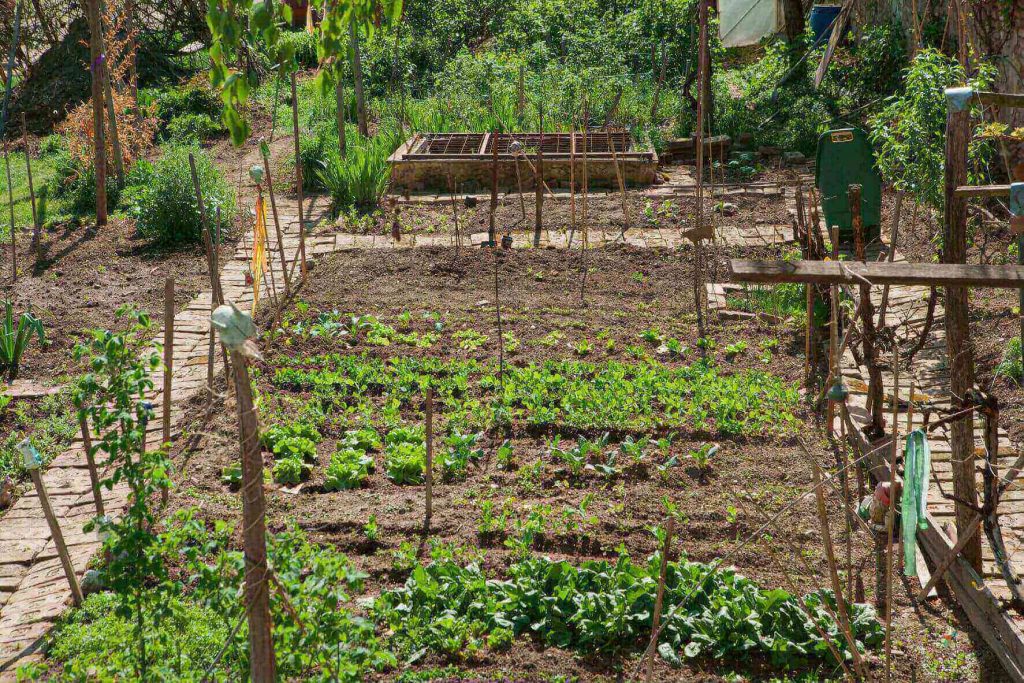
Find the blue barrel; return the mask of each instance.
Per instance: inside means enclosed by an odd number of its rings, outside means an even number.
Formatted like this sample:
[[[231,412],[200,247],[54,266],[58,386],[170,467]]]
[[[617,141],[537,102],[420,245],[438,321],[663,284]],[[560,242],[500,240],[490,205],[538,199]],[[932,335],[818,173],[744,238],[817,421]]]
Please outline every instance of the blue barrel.
[[[841,10],[841,5],[814,5],[811,10],[810,17],[810,24],[816,44],[829,40],[832,32],[832,25],[838,16]]]

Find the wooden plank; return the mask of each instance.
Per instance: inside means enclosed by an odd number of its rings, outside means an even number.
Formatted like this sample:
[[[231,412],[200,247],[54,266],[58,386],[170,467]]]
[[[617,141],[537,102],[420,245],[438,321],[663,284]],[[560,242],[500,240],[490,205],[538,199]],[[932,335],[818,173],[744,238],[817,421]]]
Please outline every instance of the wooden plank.
[[[792,282],[823,284],[861,284],[862,280],[855,276],[866,278],[874,285],[898,285],[1006,288],[1013,289],[1024,287],[1024,267],[1016,265],[922,264],[871,262],[866,263],[825,261],[755,261],[732,259],[730,263],[731,281],[738,282],[775,283]]]
[[[975,94],[982,104],[1014,108],[1024,108],[1024,94],[1008,93],[1001,93],[982,91]]]
[[[1010,192],[1010,185],[986,185],[976,186],[965,185],[961,186],[957,186],[954,191],[955,196],[960,197],[1008,197]]]

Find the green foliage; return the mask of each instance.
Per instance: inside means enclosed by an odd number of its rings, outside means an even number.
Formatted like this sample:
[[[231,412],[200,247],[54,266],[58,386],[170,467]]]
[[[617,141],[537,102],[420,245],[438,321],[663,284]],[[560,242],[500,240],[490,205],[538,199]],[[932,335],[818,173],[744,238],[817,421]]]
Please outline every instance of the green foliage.
[[[365,451],[349,447],[339,449],[333,454],[325,473],[326,477],[324,487],[327,491],[337,491],[357,488],[363,485],[374,467],[374,460]]]
[[[48,191],[55,198],[61,200],[71,215],[77,217],[94,215],[96,206],[96,178],[92,166],[75,161],[64,148],[53,157],[54,173],[49,182]],[[108,210],[119,206],[121,191],[115,182],[107,182],[106,189]]]
[[[275,359],[276,370],[270,379],[275,386],[290,391],[309,391],[326,406],[351,407],[362,413],[373,409],[366,396],[388,395],[408,407],[419,401],[428,376],[436,381],[438,399],[444,401],[446,416],[464,433],[492,427],[493,416],[486,406],[499,405],[512,423],[540,428],[549,426],[577,430],[613,430],[630,431],[664,428],[716,431],[728,435],[783,434],[794,429],[797,421],[793,413],[800,401],[797,389],[774,375],[760,370],[742,370],[725,374],[712,365],[699,362],[686,366],[670,366],[651,361],[641,363],[560,361],[505,368],[504,383],[498,382],[496,364],[469,360],[441,361],[436,359],[396,358],[386,361],[364,355],[332,354],[298,360],[287,357]],[[397,428],[388,434],[387,443],[395,442],[395,432],[407,432],[409,428]]]
[[[441,458],[441,471],[442,479],[447,482],[460,481],[466,478],[469,462],[477,462],[483,458],[483,450],[477,446],[481,435],[473,433],[469,434],[462,434],[456,429],[445,439],[445,443],[448,448]]]
[[[479,649],[484,639],[500,630],[529,635],[546,645],[586,652],[616,653],[644,646],[649,638],[660,562],[657,554],[645,564],[635,564],[624,554],[616,562],[588,561],[577,566],[540,557],[522,560],[509,567],[507,581],[493,581],[475,564],[464,567],[445,560],[414,568],[404,587],[386,592],[376,601],[375,612],[395,633],[396,645],[416,658],[424,647],[454,658]],[[840,628],[823,606],[826,601],[834,607],[834,598],[824,590],[803,596],[814,622],[805,617],[795,597],[783,590],[767,590],[730,570],[686,560],[668,563],[664,601],[664,621],[657,652],[670,663],[699,658],[733,661],[754,655],[766,656],[777,666],[788,669],[832,659],[828,646],[815,627],[815,622],[848,658]],[[885,635],[870,605],[853,605],[851,619],[859,648],[877,647]]]
[[[402,141],[401,129],[394,128],[384,128],[371,138],[363,138],[357,135],[348,135],[346,157],[340,158],[337,145],[325,147],[326,157],[320,161],[319,168],[313,176],[318,179],[320,184],[331,196],[333,209],[336,214],[351,208],[366,210],[376,207],[385,191],[390,177],[390,166],[386,161]]]
[[[742,293],[730,294],[727,298],[727,305],[731,309],[755,313],[762,312],[784,319],[793,317],[801,321],[806,314],[806,297],[804,285],[795,283],[782,283],[771,285],[744,285]]]
[[[185,114],[171,120],[166,127],[165,134],[168,139],[180,144],[197,144],[219,136],[223,131],[223,127],[207,114]]]
[[[426,461],[426,447],[422,428],[395,427],[385,436],[385,471],[389,479],[398,485],[422,483],[425,475]]]
[[[32,314],[30,310],[23,312],[19,318],[15,319],[14,312],[14,303],[10,300],[3,300],[4,314],[0,324],[0,374],[5,374],[9,381],[13,381],[17,376],[22,357],[34,335],[41,346],[46,344],[46,338],[42,322]]]
[[[106,454],[106,459],[96,457],[111,472],[100,484],[109,490],[117,483],[126,484],[130,492],[127,508],[115,520],[105,516],[86,525],[87,531],[97,528],[107,535],[103,545],[111,560],[103,569],[104,583],[118,593],[115,615],[122,619],[132,619],[136,626],[129,657],[139,677],[145,679],[153,657],[146,649],[145,619],[147,615],[156,622],[172,617],[169,605],[162,594],[169,577],[163,558],[155,551],[158,541],[156,531],[157,515],[150,502],[171,485],[167,473],[169,463],[163,450],[146,448],[146,426],[154,415],[152,405],[144,398],[153,388],[152,373],[161,366],[159,352],[149,345],[150,323],[148,316],[129,307],[121,307],[116,314],[128,322],[128,331],[93,330],[88,340],[75,345],[74,358],[79,361],[87,359],[89,370],[79,381],[74,394],[74,404],[95,434],[92,447],[93,455]]]
[[[165,147],[163,156],[154,164],[151,175],[144,184],[137,185],[132,189],[129,213],[136,219],[137,231],[141,236],[154,238],[165,244],[177,244],[199,242],[201,238],[201,221],[189,164],[189,154],[194,155],[198,179],[201,187],[207,218],[212,221],[220,210],[223,224],[229,223],[234,210],[234,196],[229,185],[208,155],[198,148],[183,146]]]
[[[69,392],[65,390],[57,394],[45,397],[38,401],[13,400],[7,395],[0,395],[0,413],[8,430],[0,442],[0,482],[9,475],[15,482],[26,477],[22,456],[16,445],[26,438],[30,438],[32,445],[39,451],[44,466],[67,449],[78,432],[77,420],[72,409]]]
[[[316,36],[303,29],[287,30],[281,32],[278,44],[280,48],[291,51],[298,66],[304,69],[312,69],[318,65],[317,46]]]
[[[885,181],[898,189],[908,192],[925,205],[941,210],[944,204],[943,187],[945,151],[946,103],[943,91],[948,87],[968,85],[976,89],[985,89],[993,80],[995,72],[993,65],[979,61],[979,73],[970,80],[959,62],[934,49],[925,49],[918,52],[905,74],[903,88],[887,100],[883,109],[871,119],[871,140],[876,149],[878,167]],[[973,146],[971,162],[976,166],[980,163],[980,148]]]
[[[163,127],[168,126],[175,119],[192,115],[206,116],[210,118],[217,117],[221,110],[221,102],[215,91],[211,89],[206,79],[196,78],[181,85],[165,88],[140,90],[139,95],[140,107],[155,104],[155,112]]]
[[[995,376],[1002,376],[1020,382],[1024,379],[1024,362],[1022,362],[1021,341],[1020,337],[1014,336],[1008,342],[1000,362],[995,369]]]
[[[141,615],[151,666],[142,680],[249,680],[247,634],[242,586],[246,568],[241,550],[230,550],[231,528],[219,521],[210,529],[195,518],[196,510],[181,510],[158,537],[152,551],[155,556],[181,564],[180,581],[167,584],[160,593],[168,617],[157,619],[152,612]],[[282,680],[326,681],[356,681],[397,663],[380,645],[371,623],[353,612],[350,593],[362,591],[365,575],[335,549],[312,544],[297,527],[268,535],[268,564],[272,569],[275,588],[269,591],[274,643],[278,673]],[[117,592],[90,597],[83,610],[75,612],[57,629],[51,654],[70,680],[141,680],[126,646],[137,627],[133,620],[124,619],[116,610],[122,594]]]
[[[274,464],[273,469],[273,479],[279,484],[292,486],[300,484],[308,475],[311,468],[302,458],[290,456],[285,456],[277,459]]]

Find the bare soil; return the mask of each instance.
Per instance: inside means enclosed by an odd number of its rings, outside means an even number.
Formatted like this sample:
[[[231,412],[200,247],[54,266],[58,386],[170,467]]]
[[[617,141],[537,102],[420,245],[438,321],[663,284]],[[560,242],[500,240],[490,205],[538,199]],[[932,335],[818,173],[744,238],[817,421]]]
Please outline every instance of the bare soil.
[[[715,438],[721,447],[706,474],[692,467],[685,454],[701,445],[703,437],[681,429],[671,449],[684,463],[662,478],[650,464],[628,469],[610,481],[591,474],[573,481],[549,459],[543,439],[522,431],[511,435],[518,468],[513,473],[497,468],[494,434],[484,439],[485,457],[464,482],[436,485],[431,538],[482,553],[482,565],[500,577],[511,559],[501,539],[481,535],[477,529],[481,500],[510,501],[518,515],[537,505],[551,505],[555,513],[578,506],[587,493],[595,494],[591,509],[599,523],[565,534],[556,523],[534,552],[575,561],[613,556],[620,544],[639,559],[656,549],[649,528],[664,521],[663,497],[676,502],[687,521],[679,527],[676,548],[694,560],[709,562],[719,557],[767,587],[786,587],[787,571],[802,593],[828,585],[822,535],[810,490],[811,465],[791,437]],[[587,360],[628,359],[627,345],[646,346],[638,335],[654,325],[692,348],[698,336],[690,291],[691,259],[687,253],[614,249],[589,252],[585,304],[579,300],[581,254],[534,251],[498,255],[498,286],[503,328],[523,341],[518,352],[507,357],[510,364],[579,357],[571,346],[584,336],[593,342],[604,329],[617,342],[611,354],[596,346]],[[413,329],[426,330],[421,312],[439,312],[450,329],[473,329],[489,338],[482,348],[469,353],[446,341],[420,353],[445,359],[472,356],[492,360],[498,352],[494,289],[495,261],[490,253],[464,250],[457,260],[448,251],[353,252],[318,261],[300,298],[309,304],[308,318],[325,309],[374,315],[397,328],[400,313],[410,310]],[[295,493],[272,485],[267,502],[272,530],[295,521],[318,541],[339,547],[369,574],[369,595],[402,583],[405,573],[394,569],[393,555],[405,541],[424,551],[422,486],[395,486],[379,470],[364,489],[337,493],[322,493],[323,470],[338,434],[328,434],[318,452],[320,463],[307,485]],[[962,612],[943,600],[912,608],[903,580],[897,582],[894,628],[895,680],[1001,680],[1000,667],[974,634]],[[199,506],[204,518],[240,520],[238,494],[220,481],[221,469],[238,458],[233,404],[224,406],[210,422],[203,422],[204,406],[191,406],[192,448],[174,453],[179,470],[174,506]],[[618,680],[635,662],[539,647],[521,637],[512,652],[458,664],[464,674],[478,680],[538,679],[558,675],[589,681]],[[715,358],[723,373],[760,367],[796,383],[803,373],[800,332],[753,323],[728,323],[711,331],[719,343]],[[705,662],[678,671],[658,662],[656,680],[724,681],[732,670],[759,681],[771,677],[764,662]],[[870,539],[860,530],[852,535],[852,557],[870,597],[874,581]],[[286,341],[283,336],[263,350],[267,359],[283,355],[296,358],[328,350],[325,342]],[[838,495],[829,490],[827,500],[831,529],[844,568],[846,530]],[[801,412],[803,436],[812,442],[813,457],[826,468],[835,467],[836,457],[821,444],[813,417]],[[774,514],[793,504],[768,539],[745,540],[764,522],[758,511]],[[382,356],[409,355],[408,348],[358,346],[350,352]],[[760,341],[778,338],[780,347],[767,364],[760,357]],[[727,361],[723,346],[739,339],[748,342],[748,351]],[[362,529],[375,514],[381,538],[370,543]],[[541,461],[539,480],[525,481],[521,472]],[[260,384],[268,406],[280,399],[270,385]],[[663,358],[648,344],[643,352],[671,363],[692,362],[694,352],[682,361]],[[553,347],[538,343],[554,331],[564,334]],[[432,654],[417,669],[448,664]],[[877,655],[871,655],[877,673],[882,673]]]

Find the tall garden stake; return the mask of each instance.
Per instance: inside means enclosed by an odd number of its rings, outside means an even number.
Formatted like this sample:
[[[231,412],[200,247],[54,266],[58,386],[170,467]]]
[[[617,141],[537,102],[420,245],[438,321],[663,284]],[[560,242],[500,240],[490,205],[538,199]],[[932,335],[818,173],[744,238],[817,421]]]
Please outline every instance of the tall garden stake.
[[[669,554],[674,533],[675,517],[669,516],[665,529],[665,537],[662,548],[660,562],[659,581],[657,591],[652,623],[652,640],[659,631],[662,612]],[[647,648],[646,679],[648,683],[653,679],[654,653],[656,649],[656,643],[650,643]]]
[[[261,154],[263,161],[263,166],[266,177],[266,184],[268,191],[274,223],[280,261],[281,261],[281,269],[284,275],[285,294],[286,298],[290,291],[290,275],[283,240],[283,236],[276,204],[269,161],[269,146],[261,144]]]
[[[3,153],[6,172],[6,179],[9,209],[10,215],[10,235],[12,266],[12,282],[17,282],[17,262],[16,226],[15,222],[14,205],[12,183],[7,141],[4,138],[3,147]]]
[[[571,126],[570,155],[569,175],[570,195],[570,231],[567,243],[567,249],[571,249],[573,237],[576,229],[576,181],[575,177],[576,159],[576,129],[574,121]]]
[[[300,278],[304,283],[307,272],[305,235],[303,181],[302,167],[300,157],[300,136],[298,115],[296,76],[294,71],[291,76],[292,114],[295,160],[296,191],[298,203]]]
[[[164,371],[162,393],[162,448],[169,448],[171,437],[171,414],[173,375],[174,336],[174,327],[175,307],[174,303],[175,287],[175,281],[173,277],[167,277],[165,281],[164,324]],[[168,501],[168,491],[165,486],[161,491],[162,501],[165,506]]]
[[[489,215],[488,230],[488,238],[489,246],[495,246],[496,242],[496,214],[498,202],[498,133],[495,129],[491,135],[490,143],[492,150],[491,177],[491,191]]]
[[[93,495],[96,512],[97,516],[105,516],[104,506],[100,484],[99,472],[95,460],[95,456],[93,451],[91,435],[85,412],[80,410],[79,413],[79,424],[82,436],[83,442]]]
[[[92,82],[91,93],[93,108],[93,127],[94,165],[96,192],[96,220],[97,226],[107,225],[106,166],[106,148],[104,132],[104,99],[103,74],[105,69],[102,27],[99,5],[101,0],[87,0],[87,13],[90,30],[90,57]]]
[[[38,260],[41,254],[41,225],[38,217],[31,165],[30,150],[27,133],[26,114],[22,111],[21,116],[23,142],[26,165],[27,180],[29,191],[33,224],[33,235],[32,246],[33,250],[36,254]]]
[[[231,304],[219,306],[211,315],[211,323],[219,331],[222,343],[230,355],[236,392],[242,471],[243,543],[245,562],[245,600],[248,622],[251,680],[255,683],[272,683],[276,680],[275,661],[269,600],[262,456],[259,442],[258,425],[248,371],[248,359],[259,357],[255,346],[256,328],[251,318]]]
[[[425,486],[425,517],[424,526],[425,532],[429,533],[432,514],[433,463],[433,388],[428,386],[425,395],[425,435],[426,453]]]
[[[125,175],[124,158],[120,138],[113,95],[113,91],[109,69],[104,69],[103,83],[106,106],[108,130],[111,142],[117,185],[120,190],[125,184]]]
[[[886,662],[885,679],[887,683],[891,680],[891,649],[893,573],[893,538],[895,521],[895,514],[897,459],[900,451],[898,414],[899,408],[899,366],[900,360],[898,340],[893,348],[892,370],[893,374],[892,409],[892,443],[889,466],[889,508],[886,513],[886,571],[885,656]]]
[[[359,41],[354,21],[349,21],[350,48],[352,59],[352,64],[357,110],[357,120],[359,133],[364,137],[369,137],[367,115]]]
[[[543,223],[543,209],[544,171],[543,148],[544,143],[543,120],[543,110],[542,106],[538,106],[539,125],[540,131],[537,152],[537,157],[535,189],[535,222],[533,243],[534,247],[539,247]]]

